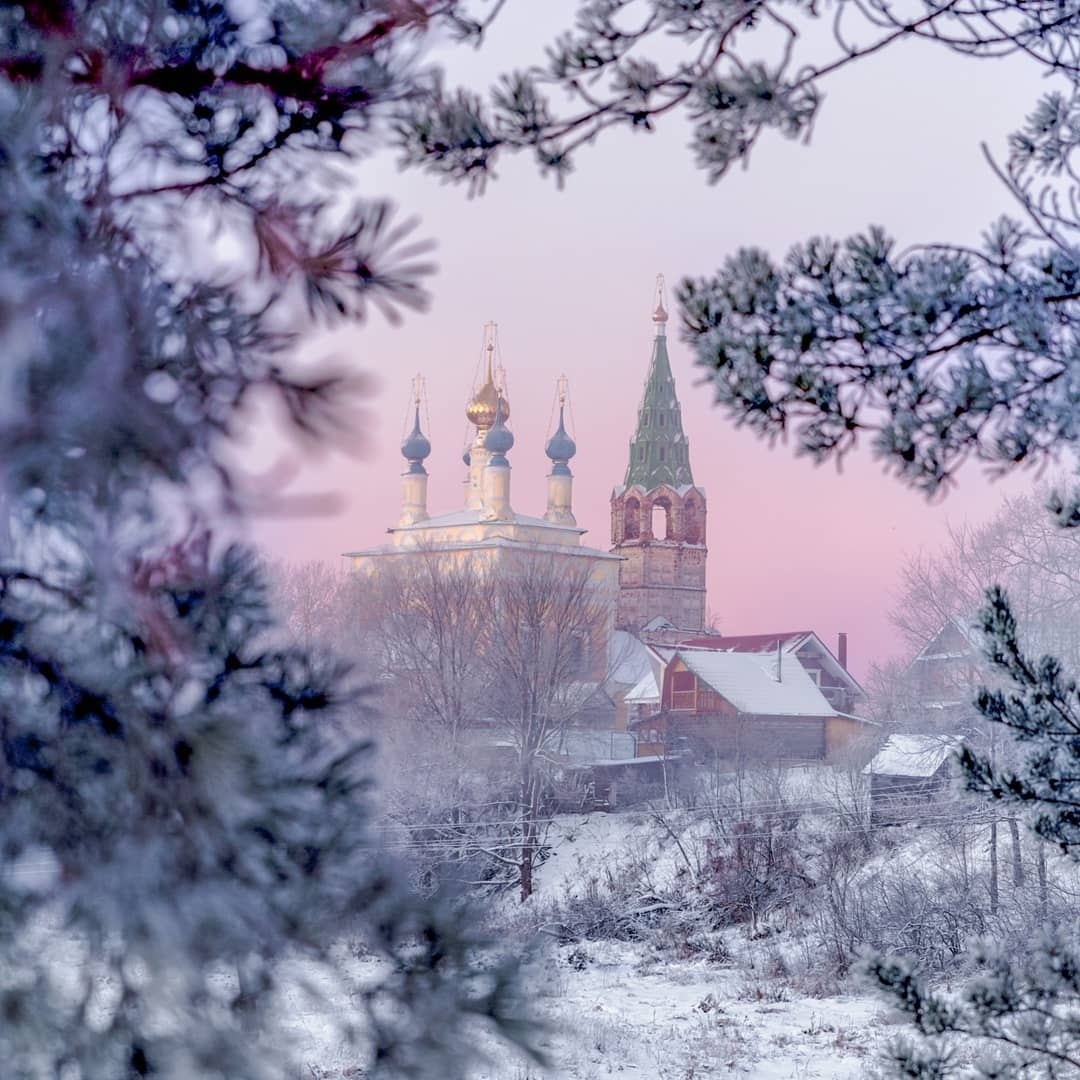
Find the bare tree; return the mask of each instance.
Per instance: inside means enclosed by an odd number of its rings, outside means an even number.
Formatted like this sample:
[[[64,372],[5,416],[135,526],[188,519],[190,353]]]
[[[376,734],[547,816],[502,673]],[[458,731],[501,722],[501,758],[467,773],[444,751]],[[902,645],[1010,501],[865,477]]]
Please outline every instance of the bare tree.
[[[524,902],[533,892],[533,874],[540,842],[540,821],[545,783],[551,761],[561,750],[564,733],[606,678],[608,660],[605,647],[609,636],[611,613],[587,560],[568,565],[565,558],[521,556],[507,562],[494,585],[493,633],[489,655],[492,662],[490,700],[494,720],[512,740],[518,773],[521,832],[519,887]]]
[[[347,655],[355,651],[347,646],[355,643],[355,632],[359,624],[355,582],[345,561],[332,562],[318,560],[297,563],[284,561],[268,562],[264,568],[284,630],[296,644],[309,648],[332,645],[339,655]]]
[[[489,670],[488,643],[490,632],[491,585],[480,556],[427,548],[382,560],[358,586],[357,602],[367,623],[373,630],[378,663],[401,714],[420,724],[436,729],[455,746],[463,729],[476,718],[474,711]]]
[[[1005,499],[997,513],[984,523],[965,523],[950,529],[947,544],[936,554],[921,553],[908,560],[903,569],[899,596],[890,618],[911,647],[917,649],[926,643],[951,617],[970,623],[983,603],[987,588],[997,583],[1006,589],[1019,623],[1035,649],[1080,662],[1080,534],[1059,528],[1044,510],[1050,494],[1048,486],[1020,496]]]
[[[553,766],[564,756],[566,734],[608,677],[611,606],[588,561],[533,552],[497,557],[424,548],[380,561],[359,584],[358,601],[365,609],[379,658],[388,714],[410,731],[424,731],[424,747],[395,755],[395,765],[411,775],[388,779],[390,815],[405,828],[410,848],[428,863],[432,874],[452,863],[458,884],[495,888],[516,884],[524,901],[533,893],[533,872],[542,854],[546,803]],[[413,781],[421,766],[426,774],[422,786]]]

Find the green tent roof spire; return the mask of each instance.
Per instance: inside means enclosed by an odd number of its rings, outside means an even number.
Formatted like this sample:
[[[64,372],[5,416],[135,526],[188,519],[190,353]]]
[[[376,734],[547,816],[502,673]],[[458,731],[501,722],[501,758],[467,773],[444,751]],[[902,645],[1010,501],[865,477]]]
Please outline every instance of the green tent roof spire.
[[[666,326],[668,315],[663,302],[663,274],[657,277],[657,302],[652,318],[655,328],[652,356],[643,396],[638,410],[637,427],[630,444],[630,458],[625,480],[625,486],[638,485],[649,491],[662,484],[678,487],[694,484],[689,459],[689,444],[682,427],[681,409],[677,396],[666,345]]]

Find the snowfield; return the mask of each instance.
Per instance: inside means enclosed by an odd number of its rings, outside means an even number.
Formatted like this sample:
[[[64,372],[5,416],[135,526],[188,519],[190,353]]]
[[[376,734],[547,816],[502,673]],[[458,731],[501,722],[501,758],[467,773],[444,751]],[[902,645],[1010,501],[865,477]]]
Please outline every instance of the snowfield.
[[[505,1055],[481,1074],[485,1080],[586,1080],[616,1076],[679,1080],[732,1076],[777,1080],[844,1080],[871,1076],[879,1045],[894,1032],[881,1001],[870,997],[793,998],[778,980],[758,979],[734,967],[726,970],[704,963],[673,962],[644,957],[636,945],[600,943],[561,947],[533,965],[528,980],[536,989],[539,1012],[552,1031],[543,1044],[553,1064],[550,1071],[529,1067]]]
[[[541,946],[526,975],[526,985],[535,989],[535,1007],[550,1031],[543,1043],[552,1066],[548,1071],[529,1067],[502,1052],[483,1080],[586,1080],[615,1076],[679,1080],[732,1076],[777,1080],[842,1079],[871,1076],[880,1045],[894,1034],[898,1018],[878,996],[797,996],[785,980],[769,974],[783,942],[752,943],[734,929],[721,936],[733,955],[723,963],[677,959],[671,949],[659,950],[654,943],[601,941]],[[554,899],[579,896],[635,865],[658,887],[679,873],[692,846],[679,847],[643,813],[560,816],[548,836],[553,852],[539,871],[533,904],[539,908]]]

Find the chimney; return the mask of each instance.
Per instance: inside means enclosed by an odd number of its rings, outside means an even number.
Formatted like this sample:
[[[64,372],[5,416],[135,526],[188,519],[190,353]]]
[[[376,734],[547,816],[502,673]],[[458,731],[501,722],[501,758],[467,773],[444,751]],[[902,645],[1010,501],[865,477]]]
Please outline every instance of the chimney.
[[[838,637],[838,647],[837,658],[842,668],[847,669],[847,640],[848,636],[846,632],[839,632]]]

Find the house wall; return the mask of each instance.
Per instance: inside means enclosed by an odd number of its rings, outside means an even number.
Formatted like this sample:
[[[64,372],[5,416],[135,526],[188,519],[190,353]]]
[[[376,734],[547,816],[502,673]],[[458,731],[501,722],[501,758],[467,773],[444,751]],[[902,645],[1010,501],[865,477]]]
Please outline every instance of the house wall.
[[[825,722],[826,755],[831,759],[862,751],[868,761],[873,749],[869,735],[872,729],[865,723],[850,717],[827,717]]]
[[[871,823],[877,825],[899,824],[919,815],[928,809],[942,792],[947,782],[949,773],[948,762],[931,777],[914,777],[872,774],[870,787],[871,801]]]
[[[661,714],[638,726],[636,755],[640,757],[677,752],[683,743],[694,757],[704,759],[716,756],[733,760],[749,758],[765,761],[824,761],[849,745],[846,741],[829,746],[826,724],[829,718],[813,717],[740,716],[732,712],[719,712],[711,715],[695,715]]]

